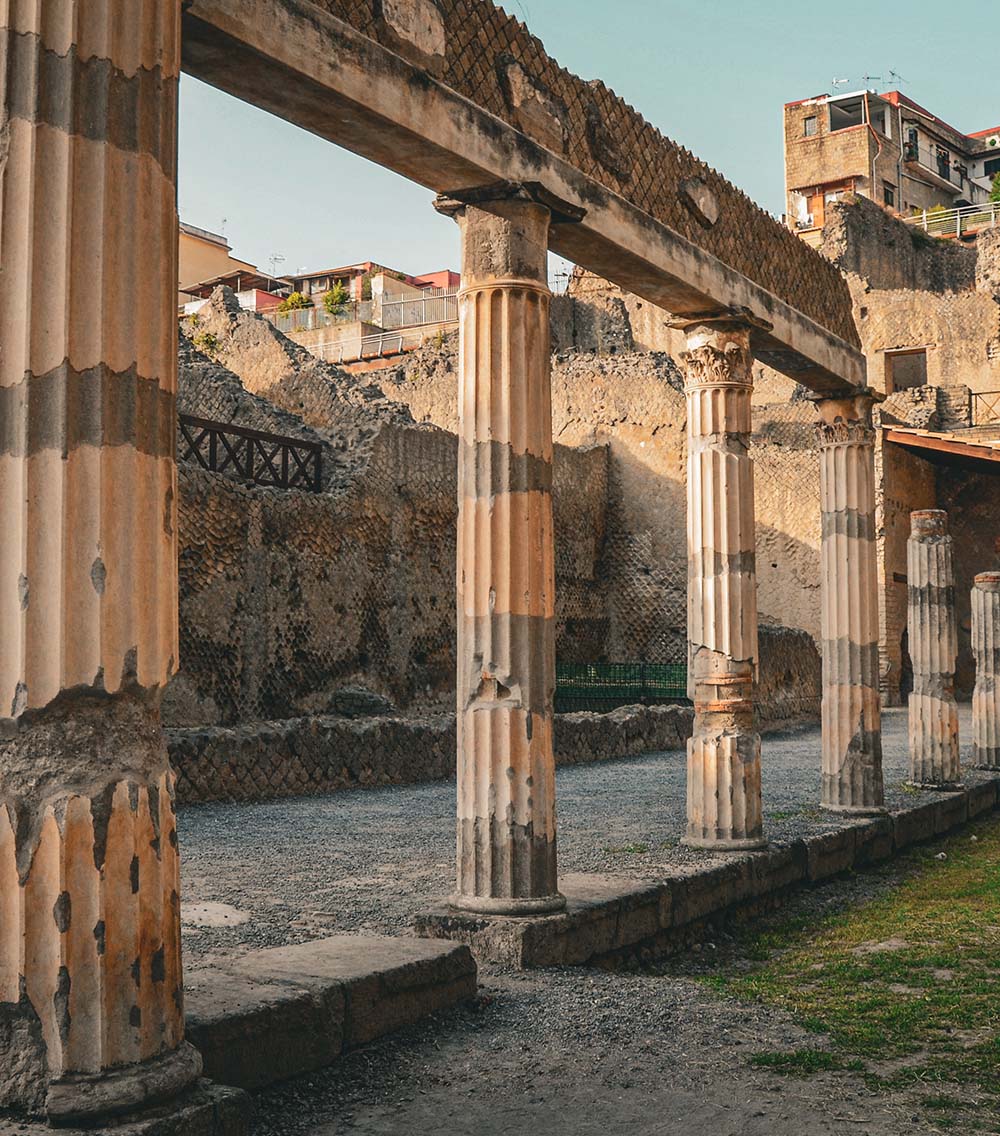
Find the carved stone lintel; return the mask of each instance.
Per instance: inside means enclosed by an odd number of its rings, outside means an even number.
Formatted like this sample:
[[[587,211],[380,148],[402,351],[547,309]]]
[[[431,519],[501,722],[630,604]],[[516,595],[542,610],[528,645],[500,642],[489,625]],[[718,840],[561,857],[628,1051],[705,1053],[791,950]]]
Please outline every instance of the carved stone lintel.
[[[487,184],[443,192],[435,198],[434,207],[437,212],[455,218],[469,205],[487,208],[492,204],[508,201],[526,201],[541,205],[548,209],[551,215],[551,224],[579,223],[586,214],[586,209],[558,197],[547,189],[542,183],[501,180]]]

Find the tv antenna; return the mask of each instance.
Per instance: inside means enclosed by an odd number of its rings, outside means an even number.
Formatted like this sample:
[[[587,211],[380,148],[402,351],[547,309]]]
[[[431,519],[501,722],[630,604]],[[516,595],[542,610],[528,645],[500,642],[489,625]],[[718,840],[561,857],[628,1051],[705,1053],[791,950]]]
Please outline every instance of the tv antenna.
[[[907,83],[908,81],[894,70],[890,69],[889,74],[890,80],[894,83]]]
[[[882,81],[882,76],[867,74],[861,77],[862,82],[865,86],[867,88],[872,81]]]
[[[220,234],[224,236],[225,234],[225,228],[229,218],[223,217],[221,223]]]
[[[271,266],[271,276],[276,277],[277,266],[286,260],[285,256],[279,253],[272,253],[268,259]]]
[[[849,78],[832,78],[832,86],[834,90],[841,86],[846,85],[850,82]]]

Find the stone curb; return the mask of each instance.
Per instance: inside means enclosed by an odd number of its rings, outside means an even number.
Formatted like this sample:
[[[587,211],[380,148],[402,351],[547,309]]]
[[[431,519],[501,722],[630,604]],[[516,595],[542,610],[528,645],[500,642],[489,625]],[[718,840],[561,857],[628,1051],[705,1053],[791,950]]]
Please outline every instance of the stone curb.
[[[345,1052],[475,996],[477,988],[477,967],[467,947],[410,938],[343,935],[298,945],[262,950],[233,959],[222,966],[192,969],[185,975],[186,1037],[202,1053],[205,1075],[224,1085],[253,1090],[330,1064]]]
[[[656,881],[599,875],[564,875],[559,883],[568,903],[565,913],[522,919],[461,913],[441,904],[415,917],[417,935],[466,943],[479,963],[519,969],[621,961],[674,951],[701,937],[707,922],[774,904],[781,895],[796,887],[813,885],[837,875],[890,858],[912,844],[934,839],[996,808],[1000,794],[1000,778],[994,778],[885,816],[848,821],[842,828],[771,847],[762,852],[736,855],[724,862]]]

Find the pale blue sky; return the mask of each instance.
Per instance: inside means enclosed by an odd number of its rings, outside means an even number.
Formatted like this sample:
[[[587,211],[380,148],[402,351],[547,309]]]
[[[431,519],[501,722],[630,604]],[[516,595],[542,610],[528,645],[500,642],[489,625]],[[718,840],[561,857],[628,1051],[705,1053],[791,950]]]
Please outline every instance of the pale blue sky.
[[[599,77],[666,134],[708,161],[772,213],[781,213],[783,189],[781,104],[830,90],[832,78],[851,80],[841,90],[898,88],[960,130],[973,132],[1000,124],[1000,6],[996,0],[966,0],[955,6],[922,0],[893,5],[862,0],[839,0],[825,4],[771,0],[508,0],[507,10],[523,19],[561,64],[584,78]],[[433,213],[430,193],[356,156],[186,77],[181,86],[179,203],[184,221],[217,231],[224,224],[235,254],[268,269],[272,252],[284,255],[278,273],[372,259],[411,273],[459,265],[455,224]],[[907,81],[891,80],[890,68]]]

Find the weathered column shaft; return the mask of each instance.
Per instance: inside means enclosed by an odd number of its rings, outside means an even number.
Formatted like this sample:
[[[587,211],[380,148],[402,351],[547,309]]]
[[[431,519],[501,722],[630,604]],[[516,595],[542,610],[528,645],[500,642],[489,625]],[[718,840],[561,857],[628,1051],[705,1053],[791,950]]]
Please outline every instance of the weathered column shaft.
[[[972,646],[976,664],[976,679],[972,701],[973,729],[973,763],[980,768],[1000,769],[1000,570],[976,575],[972,592]]]
[[[878,652],[879,636],[877,564],[875,532],[874,433],[871,422],[872,396],[867,393],[818,400],[822,539],[821,557],[823,678],[822,715],[822,806],[835,810],[864,813],[881,810],[884,806]]]
[[[122,1110],[187,1084],[201,1063],[183,1040],[177,846],[171,776],[159,726],[158,695],[178,656],[174,446],[176,365],[176,119],[180,0],[37,0],[0,6],[0,710],[0,1106],[47,1113],[55,1123]]]
[[[693,845],[733,850],[763,846],[759,735],[754,730],[752,689],[757,666],[757,626],[753,471],[748,449],[751,426],[752,361],[749,343],[750,328],[731,319],[693,325],[687,328],[688,350],[683,357],[686,375],[688,462],[687,466],[689,583],[688,608],[690,654],[689,686],[695,705],[694,733],[688,744],[687,842]]]
[[[957,709],[954,692],[955,669],[958,649],[953,570],[952,539],[947,531],[947,513],[941,510],[925,510],[911,512],[911,534],[907,547],[908,579],[908,640],[913,669],[913,688],[909,702],[910,779],[917,785],[936,788],[958,785],[961,777]]]
[[[549,209],[508,188],[507,196],[474,204],[442,203],[438,207],[459,216],[463,245],[460,334],[457,584],[458,645],[457,672],[458,748],[457,891],[451,903],[466,909],[514,914],[559,908],[564,902],[557,888],[554,755],[552,734],[555,667],[549,304],[547,273]]]

